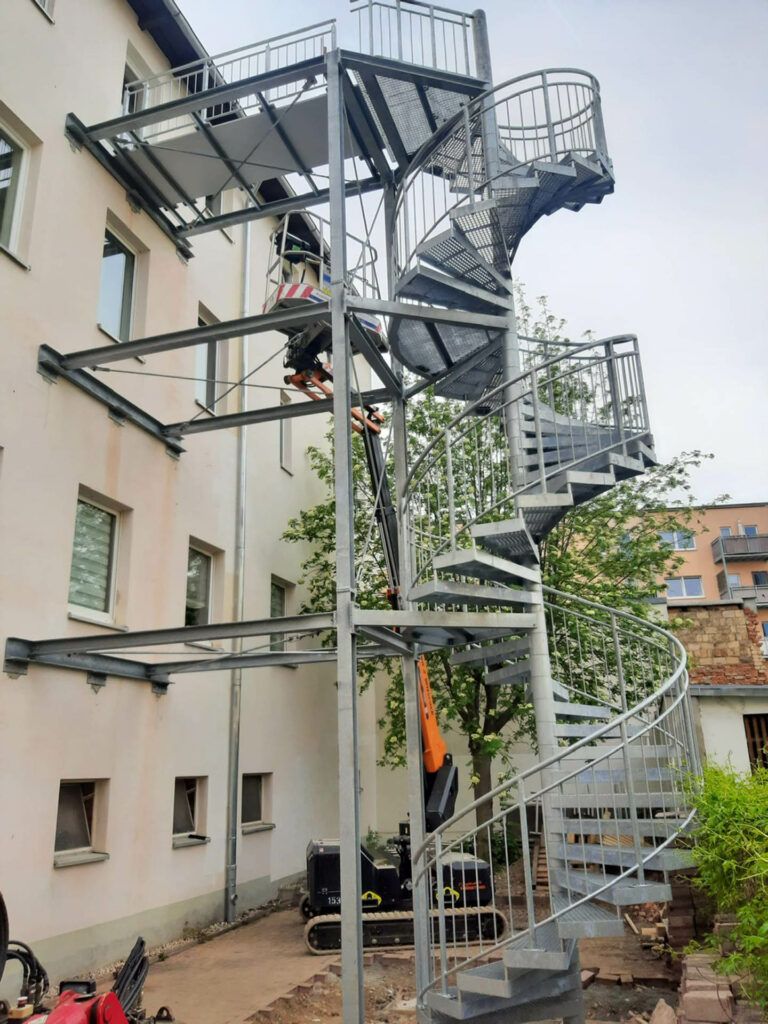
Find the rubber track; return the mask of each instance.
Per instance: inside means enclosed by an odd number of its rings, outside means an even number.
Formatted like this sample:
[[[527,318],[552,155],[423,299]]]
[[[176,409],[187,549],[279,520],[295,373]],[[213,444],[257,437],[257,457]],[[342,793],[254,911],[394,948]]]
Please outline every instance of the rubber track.
[[[363,932],[363,948],[368,950],[413,948],[413,912],[395,912],[368,913],[362,914]],[[309,952],[315,955],[322,955],[341,948],[340,934],[341,916],[335,914],[315,916],[307,922],[304,931],[305,944]],[[507,929],[507,921],[505,915],[491,907],[481,907],[478,912],[482,915],[486,933],[483,938],[496,942],[502,939]],[[399,921],[404,924],[403,935],[407,936],[407,941],[371,941],[370,929],[366,929],[366,925],[394,925]],[[317,925],[331,925],[337,925],[337,937],[334,944],[317,948],[311,945],[309,939],[310,934]],[[458,909],[446,910],[446,924],[450,933],[449,919],[461,917],[471,924],[477,921],[478,908]],[[436,939],[439,919],[438,910],[432,910],[431,915]],[[477,942],[480,937],[476,934],[465,940],[463,934],[456,938],[457,942]]]

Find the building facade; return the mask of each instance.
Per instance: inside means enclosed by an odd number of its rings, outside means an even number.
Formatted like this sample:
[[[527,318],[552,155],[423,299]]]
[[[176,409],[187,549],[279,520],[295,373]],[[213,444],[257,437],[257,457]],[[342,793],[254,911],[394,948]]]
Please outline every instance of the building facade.
[[[748,771],[757,764],[768,764],[768,547],[768,503],[730,504],[698,508],[695,531],[663,535],[683,561],[673,577],[666,580],[668,615],[680,622],[679,635],[689,653],[692,691],[699,725],[702,750],[713,761],[730,763],[740,771]]]
[[[4,383],[0,415],[0,629],[3,645],[8,637],[65,637],[288,615],[300,607],[300,549],[280,540],[289,517],[316,502],[322,493],[305,457],[308,444],[321,442],[328,422],[318,416],[252,426],[248,440],[235,427],[194,435],[180,453],[68,382],[37,371],[41,344],[66,352],[261,313],[274,217],[196,238],[191,259],[180,259],[175,246],[99,163],[64,137],[67,113],[78,110],[93,123],[122,113],[125,82],[164,70],[205,53],[174,5],[164,0],[13,0],[0,7],[0,374]],[[237,775],[237,910],[257,905],[303,871],[307,839],[336,832],[338,818],[336,704],[333,666],[275,667],[190,673],[169,686],[38,665],[19,676],[9,664],[0,678],[0,818],[4,826],[0,878],[14,936],[32,943],[54,978],[122,957],[138,933],[154,944],[225,916],[230,770]],[[283,388],[282,335],[271,332],[246,342],[241,337],[167,352],[148,368],[141,358],[126,360],[101,379],[151,414],[175,422],[291,400]],[[362,699],[361,797],[366,819],[375,825],[375,709],[372,697]],[[225,640],[148,653],[150,657],[222,658],[234,642]],[[242,683],[239,761],[231,768],[231,707]],[[232,387],[253,365],[264,363],[256,387]],[[234,187],[221,200],[234,206],[242,200]]]

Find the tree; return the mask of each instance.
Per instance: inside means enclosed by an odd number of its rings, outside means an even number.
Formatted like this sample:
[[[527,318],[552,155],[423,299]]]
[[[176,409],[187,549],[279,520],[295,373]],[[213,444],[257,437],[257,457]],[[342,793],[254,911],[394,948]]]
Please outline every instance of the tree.
[[[569,514],[541,544],[544,584],[649,618],[653,612],[650,601],[663,591],[662,581],[681,563],[680,556],[660,539],[660,532],[691,530],[696,510],[690,494],[689,472],[705,455],[687,452],[637,479],[623,483]],[[430,679],[441,723],[465,736],[475,799],[482,797],[494,787],[494,764],[509,771],[511,745],[523,734],[534,740],[533,712],[522,687],[487,686],[482,668],[451,665],[447,649],[428,655]],[[327,499],[291,520],[283,537],[292,542],[304,542],[311,550],[301,567],[309,595],[304,611],[333,609],[335,600],[333,465],[331,432],[328,447],[308,449],[311,466],[328,490]],[[373,501],[359,435],[353,439],[353,463],[358,600],[362,607],[385,607],[386,566],[377,533],[372,527]],[[378,724],[385,734],[382,764],[394,767],[405,763],[404,707],[402,680],[397,659],[360,663],[361,684],[366,687],[378,670],[388,673],[387,712]],[[460,403],[437,398],[430,389],[411,402],[409,414],[409,457],[411,464],[439,432],[444,431],[462,407]],[[565,322],[552,314],[543,296],[532,309],[518,286],[517,303],[519,332],[540,342],[547,359],[558,350]],[[454,476],[476,490],[489,486],[488,480],[463,468],[464,449],[460,443],[453,448]],[[433,519],[444,506],[426,483],[423,498],[423,519]],[[478,826],[493,815],[490,801],[478,808]],[[584,396],[560,392],[557,401],[565,406]],[[491,429],[502,431],[500,421],[490,418]],[[674,505],[670,497],[674,491],[684,495]]]

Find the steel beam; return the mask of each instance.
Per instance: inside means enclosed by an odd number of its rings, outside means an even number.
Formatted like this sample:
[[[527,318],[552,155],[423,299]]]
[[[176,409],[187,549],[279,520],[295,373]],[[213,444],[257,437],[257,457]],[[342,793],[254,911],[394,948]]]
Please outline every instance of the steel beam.
[[[165,688],[169,683],[167,666],[150,664],[121,657],[83,652],[61,653],[32,653],[33,645],[26,641],[15,638],[9,638],[6,644],[4,664],[4,671],[10,675],[25,674],[29,665],[41,665],[82,671],[99,676],[115,676],[149,683]]]
[[[310,400],[279,406],[275,406],[243,412],[167,425],[164,429],[168,436],[177,437],[214,430],[325,413],[330,414],[334,409],[333,399],[323,399],[315,401]],[[361,396],[363,404],[374,404],[390,401],[389,392],[385,389],[363,392]],[[356,395],[349,406],[356,406],[359,401]]]
[[[174,644],[221,640],[241,637],[296,633],[320,633],[335,629],[336,615],[333,611],[303,615],[191,626],[67,637],[43,640],[29,640],[12,637],[7,640],[6,652],[12,642],[14,651],[26,650],[28,659],[47,654],[118,650],[147,646],[162,646]]]
[[[350,319],[353,335],[354,347],[366,360],[371,368],[381,381],[388,393],[396,395],[402,391],[402,383],[397,378],[366,330],[353,315]]]
[[[258,210],[251,207],[210,218],[203,223],[178,229],[178,238],[187,238],[213,230],[228,228],[246,221],[281,215],[289,212],[300,211],[329,202],[329,189],[321,189],[314,193],[307,193],[287,197],[267,203],[263,203]],[[346,183],[345,194],[352,197],[378,190],[381,186],[381,179],[377,176],[358,181]]]
[[[354,625],[360,628],[374,626],[399,629],[406,628],[423,628],[444,627],[448,629],[505,629],[511,632],[531,629],[533,622],[532,613],[422,611],[417,609],[392,610],[354,608]]]
[[[95,348],[77,351],[59,357],[63,368],[68,370],[89,366],[104,365],[138,356],[195,346],[210,340],[221,341],[239,337],[249,336],[273,330],[278,331],[316,321],[324,321],[330,319],[330,311],[328,302],[321,302],[295,308],[282,310],[205,325]]]
[[[353,603],[355,598],[353,488],[350,406],[351,402],[351,348],[346,308],[346,201],[344,104],[339,50],[334,50],[326,56],[328,111],[329,192],[331,232],[331,305],[332,361],[334,377],[334,485],[336,518],[337,697],[341,898],[342,996],[344,1024],[364,1024],[365,1006],[363,987],[362,908],[362,888],[360,850],[359,764],[356,665],[356,639],[353,618]]]
[[[366,74],[407,81],[414,85],[420,84],[425,87],[456,92],[469,96],[478,95],[485,91],[487,87],[481,79],[431,67],[422,67],[399,60],[376,55],[365,55],[342,49],[341,56],[344,68],[357,70],[362,75]]]
[[[78,369],[70,369],[65,366],[66,358],[48,346],[41,345],[38,354],[38,370],[45,376],[54,380],[61,378],[67,381],[104,405],[115,421],[131,423],[162,442],[170,453],[177,456],[185,450],[177,438],[168,435],[163,424],[153,416],[119,394],[100,380]],[[121,345],[114,345],[115,349]]]
[[[359,627],[358,632],[374,641],[383,648],[387,648],[389,654],[400,654],[408,656],[413,653],[414,648],[406,639],[391,629],[369,625]],[[358,654],[366,648],[358,648]]]
[[[507,317],[476,313],[453,309],[445,309],[433,306],[378,299],[349,296],[347,306],[350,311],[357,311],[393,317],[431,322],[505,330],[507,326]]]

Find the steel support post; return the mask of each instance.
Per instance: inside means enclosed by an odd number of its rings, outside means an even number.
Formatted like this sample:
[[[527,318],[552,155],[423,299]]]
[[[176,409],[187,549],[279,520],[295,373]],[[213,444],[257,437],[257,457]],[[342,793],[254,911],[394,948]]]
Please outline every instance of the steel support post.
[[[425,839],[425,820],[423,770],[417,664],[413,654],[402,657],[402,669],[405,703],[408,804],[412,850],[420,848]],[[392,421],[400,560],[400,603],[403,608],[408,606],[407,597],[412,577],[410,536],[408,526],[406,479],[408,470],[406,404],[404,396],[400,395],[392,400]],[[431,951],[428,879],[418,877],[418,866],[413,867],[413,893],[415,978],[417,994],[423,991],[429,982]],[[394,286],[395,264],[393,245],[395,234],[395,187],[389,186],[384,194],[388,285],[391,294]],[[431,1019],[429,1008],[418,1006],[417,1013],[420,1024]],[[394,373],[402,381],[402,367],[393,357],[392,364]]]
[[[355,594],[351,428],[350,408],[351,390],[350,372],[351,350],[345,304],[346,257],[344,113],[339,50],[335,49],[326,58],[331,239],[331,296],[332,358],[334,374],[334,432],[335,446],[334,475],[336,522],[337,691],[339,778],[339,823],[341,870],[341,915],[343,1024],[364,1024],[363,962],[361,909],[360,822],[358,778],[359,763],[356,678],[356,641],[353,622],[353,606]]]

